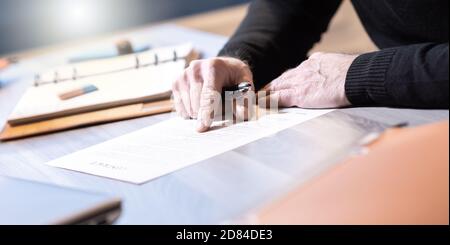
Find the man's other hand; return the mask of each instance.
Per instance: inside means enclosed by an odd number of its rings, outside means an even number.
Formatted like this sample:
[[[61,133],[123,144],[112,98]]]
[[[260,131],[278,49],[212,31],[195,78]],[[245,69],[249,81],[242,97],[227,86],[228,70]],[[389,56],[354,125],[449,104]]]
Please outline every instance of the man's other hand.
[[[295,106],[303,108],[333,108],[349,106],[350,104],[345,93],[345,85],[346,75],[352,63],[357,56],[353,55],[326,53],[315,53],[308,59],[295,68],[287,71],[267,85],[264,89],[269,92],[270,96],[276,98],[280,107],[290,107]]]

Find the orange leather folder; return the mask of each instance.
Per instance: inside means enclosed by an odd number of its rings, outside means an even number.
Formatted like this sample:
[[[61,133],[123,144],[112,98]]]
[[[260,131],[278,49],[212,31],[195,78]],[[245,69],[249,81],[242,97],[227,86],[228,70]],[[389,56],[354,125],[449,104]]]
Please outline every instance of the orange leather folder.
[[[262,224],[444,224],[449,225],[449,121],[442,122],[415,128],[391,129],[384,133],[381,138],[370,145],[368,154],[354,157],[301,186],[286,196],[257,211],[251,222]]]

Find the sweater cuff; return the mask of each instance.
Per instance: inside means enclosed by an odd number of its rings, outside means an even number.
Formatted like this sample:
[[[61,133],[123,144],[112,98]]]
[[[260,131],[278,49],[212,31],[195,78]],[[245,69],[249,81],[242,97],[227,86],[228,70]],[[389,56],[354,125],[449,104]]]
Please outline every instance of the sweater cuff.
[[[360,55],[354,60],[347,73],[345,84],[345,91],[347,98],[353,106],[375,105],[381,102],[391,101],[390,97],[385,85],[386,78],[386,74],[390,66],[393,57],[395,53],[395,49],[387,49],[379,51]]]

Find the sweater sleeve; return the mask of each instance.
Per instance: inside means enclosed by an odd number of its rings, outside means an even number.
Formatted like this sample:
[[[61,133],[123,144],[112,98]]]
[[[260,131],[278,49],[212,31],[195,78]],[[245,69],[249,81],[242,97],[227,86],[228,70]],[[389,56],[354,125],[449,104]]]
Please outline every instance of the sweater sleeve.
[[[448,43],[424,43],[385,49],[371,53],[363,54],[356,58],[352,64],[347,74],[345,88],[347,97],[352,104],[356,106],[368,105],[381,106],[414,107],[412,108],[449,108],[449,54]]]
[[[256,0],[251,3],[246,16],[239,28],[220,52],[218,56],[229,56],[238,58],[248,63],[254,76],[255,88],[259,89],[288,69],[294,67],[302,62],[306,57],[307,53],[315,43],[319,41],[322,33],[325,32],[332,17],[335,13],[342,0]]]

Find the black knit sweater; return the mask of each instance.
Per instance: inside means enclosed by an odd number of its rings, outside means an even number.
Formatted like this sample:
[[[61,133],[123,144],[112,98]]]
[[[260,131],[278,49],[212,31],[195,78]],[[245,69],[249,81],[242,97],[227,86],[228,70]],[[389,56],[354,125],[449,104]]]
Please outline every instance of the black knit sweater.
[[[355,106],[364,105],[391,106],[422,108],[449,108],[449,95],[448,0],[352,0],[353,4],[366,30],[380,51],[360,55],[352,64],[346,76],[345,92],[350,102]],[[306,59],[306,54],[320,38],[340,4],[341,0],[257,0],[252,2],[246,17],[236,32],[218,55],[236,57],[248,62],[254,75],[256,88],[260,88],[288,69],[296,66]]]

